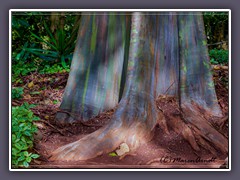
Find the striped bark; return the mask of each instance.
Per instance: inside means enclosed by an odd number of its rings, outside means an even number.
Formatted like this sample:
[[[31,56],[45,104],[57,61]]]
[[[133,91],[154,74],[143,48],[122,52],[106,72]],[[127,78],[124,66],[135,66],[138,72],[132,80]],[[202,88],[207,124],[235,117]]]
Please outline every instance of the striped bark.
[[[173,12],[160,14],[152,13],[143,13],[133,12],[130,19],[124,15],[109,15],[105,13],[101,15],[84,16],[81,22],[78,39],[71,69],[61,108],[71,112],[74,116],[58,112],[57,120],[68,122],[79,120],[85,121],[101,112],[117,106],[116,110],[109,124],[73,143],[65,145],[53,152],[52,160],[82,160],[92,158],[104,153],[112,151],[125,141],[132,151],[152,138],[152,133],[156,123],[160,123],[162,129],[168,132],[167,124],[171,124],[173,129],[182,133],[183,137],[190,143],[195,150],[199,150],[199,146],[194,139],[198,138],[204,148],[211,146],[202,139],[206,139],[223,152],[227,152],[227,139],[216,131],[207,120],[201,117],[198,107],[209,115],[221,117],[221,112],[218,106],[210,68],[203,23],[201,15],[192,13],[181,13],[177,14]],[[179,105],[183,110],[185,121],[176,120],[167,122],[156,108],[155,100],[160,95],[172,95],[178,97]],[[188,125],[192,125],[196,131],[192,132]]]
[[[61,110],[69,112],[68,114],[61,112],[57,114],[56,119],[61,122],[65,122],[69,123],[80,120],[86,121],[91,118],[106,110],[113,108],[118,104],[120,92],[120,87],[122,79],[122,74],[124,63],[124,59],[126,59],[127,46],[129,39],[129,34],[130,22],[127,16],[109,15],[106,12],[101,15],[86,15],[82,14],[82,17],[75,49],[71,67],[71,69],[60,108]]]

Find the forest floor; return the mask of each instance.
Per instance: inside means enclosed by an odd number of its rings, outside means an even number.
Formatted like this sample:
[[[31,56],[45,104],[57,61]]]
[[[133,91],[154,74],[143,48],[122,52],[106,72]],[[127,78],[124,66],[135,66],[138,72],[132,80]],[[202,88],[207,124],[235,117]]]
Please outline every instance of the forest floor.
[[[30,104],[36,104],[37,106],[31,109],[35,115],[39,116],[41,120],[34,122],[38,128],[38,132],[35,136],[33,152],[39,153],[41,157],[31,162],[30,168],[116,168],[200,168],[224,168],[222,165],[227,155],[222,155],[219,151],[217,155],[211,154],[208,150],[202,149],[196,153],[187,141],[183,139],[182,135],[177,133],[170,129],[170,135],[164,134],[160,127],[156,126],[153,139],[140,147],[133,153],[127,154],[124,156],[116,156],[111,154],[104,154],[95,158],[86,161],[66,162],[57,161],[53,162],[49,161],[50,153],[59,147],[68,143],[73,142],[86,135],[93,132],[108,123],[115,110],[113,109],[105,112],[90,120],[88,124],[76,123],[67,126],[61,126],[56,124],[54,118],[56,113],[58,112],[64,90],[68,77],[68,73],[42,74],[35,73],[21,78],[24,85],[24,94],[22,99],[12,101],[12,106],[20,105],[27,101]],[[223,69],[217,65],[213,70],[215,86],[219,104],[223,112],[226,121],[222,124],[216,127],[224,136],[228,137],[228,78],[228,69]],[[161,109],[165,109],[165,112],[178,108],[174,97],[159,97],[156,101],[157,106]],[[13,87],[23,86],[21,84],[13,83]]]

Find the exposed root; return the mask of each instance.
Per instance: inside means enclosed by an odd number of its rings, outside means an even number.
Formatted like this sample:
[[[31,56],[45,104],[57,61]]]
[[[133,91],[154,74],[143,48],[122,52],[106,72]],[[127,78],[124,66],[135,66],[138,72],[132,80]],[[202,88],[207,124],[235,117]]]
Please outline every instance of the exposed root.
[[[208,143],[207,142],[207,141],[203,139],[200,135],[195,134],[196,139],[199,145],[200,145],[205,149],[209,150],[212,154],[217,155],[217,151]]]
[[[204,116],[199,109],[200,108],[193,105],[182,105],[182,112],[179,108],[175,100],[171,97],[167,98],[168,97],[160,97],[157,102],[158,108],[162,110],[167,120],[168,126],[172,128],[177,133],[182,135],[184,139],[186,139],[195,151],[200,151],[200,146],[209,151],[216,156],[218,149],[223,153],[228,153],[228,143],[227,138],[217,131],[211,124]]]
[[[114,114],[109,124],[75,142],[71,143],[59,148],[52,153],[50,160],[76,161],[81,160],[87,160],[112,151],[116,149],[121,143],[126,143],[129,148],[131,153],[138,147],[143,144],[151,140],[153,136],[153,128],[155,127],[157,116],[157,110],[152,101],[148,99],[145,99],[144,104],[142,105],[147,107],[147,109],[137,107],[135,102],[123,101],[119,105],[117,110]],[[138,100],[140,98],[135,98]]]
[[[200,151],[200,146],[209,151],[215,155],[220,151],[223,153],[227,153],[228,149],[228,140],[220,133],[208,122],[197,108],[187,106],[183,106],[181,112],[175,100],[171,97],[170,101],[165,97],[163,101],[160,100],[156,103],[160,110],[158,112],[156,108],[150,101],[145,105],[148,108],[140,108],[135,105],[137,104],[126,102],[126,101],[119,105],[117,110],[114,114],[109,124],[75,142],[71,143],[59,148],[53,152],[50,160],[55,160],[74,161],[91,159],[105,153],[113,151],[122,143],[126,143],[130,149],[129,153],[133,153],[136,148],[152,139],[153,133],[153,129],[157,123],[160,125],[162,130],[167,134],[169,134],[168,126],[177,133],[182,135],[184,139],[186,139],[195,151]]]
[[[228,151],[228,142],[227,138],[220,133],[203,117],[202,117],[200,113],[193,108],[190,109],[189,107],[183,106],[184,117],[191,125],[192,126],[199,130],[199,135],[201,136],[209,142],[214,145],[214,147],[224,153],[227,153]]]
[[[185,139],[187,140],[195,151],[199,151],[200,149],[197,143],[196,142],[195,136],[194,135],[191,129],[184,123],[180,117],[176,117],[168,116],[168,123],[171,128],[176,132],[179,134],[181,134],[184,138]]]
[[[186,126],[183,130],[182,133],[183,137],[188,141],[195,151],[199,151],[200,149],[196,141],[195,137],[192,132],[191,129]]]
[[[230,117],[226,116],[222,118],[223,119],[218,120],[217,125],[219,126],[220,130],[222,130],[224,126],[227,122],[229,118]]]
[[[85,160],[96,157],[103,154],[103,153],[107,153],[116,149],[121,143],[125,142],[129,146],[131,151],[135,149],[145,142],[151,138],[151,136],[147,130],[146,126],[142,123],[132,123],[129,128],[120,122],[116,123],[112,123],[103,128],[100,129],[91,134],[90,134],[79,140],[75,142],[66,145],[54,151],[50,160],[61,160],[70,161]]]
[[[163,132],[167,134],[168,136],[170,134],[168,128],[165,116],[163,115],[162,111],[159,111],[158,115],[157,124],[162,128]]]

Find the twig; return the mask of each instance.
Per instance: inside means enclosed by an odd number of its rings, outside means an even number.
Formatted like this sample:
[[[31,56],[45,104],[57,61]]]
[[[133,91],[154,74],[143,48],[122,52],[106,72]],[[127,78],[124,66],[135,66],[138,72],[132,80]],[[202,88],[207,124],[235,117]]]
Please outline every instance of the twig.
[[[44,120],[38,120],[38,122],[40,122],[44,123],[48,125],[54,129],[62,135],[64,136],[64,135],[61,130],[60,130],[48,122]]]
[[[165,96],[168,91],[172,86],[175,82],[174,80],[173,82],[168,88],[165,92],[164,94]]]
[[[228,66],[214,65],[212,65],[213,70],[214,69],[218,69],[227,70],[229,69]]]
[[[102,125],[90,124],[87,123],[82,121],[78,120],[83,126],[92,127],[102,127]],[[57,112],[67,113],[69,115],[74,118],[75,118],[74,115],[76,116],[80,116],[78,114],[67,112],[69,111],[59,110]]]
[[[223,42],[219,42],[211,44],[207,44],[207,46],[219,45],[220,44],[227,43],[229,41],[221,41]]]
[[[36,151],[36,148],[33,148],[33,149],[37,154],[41,154],[40,153],[37,149]]]

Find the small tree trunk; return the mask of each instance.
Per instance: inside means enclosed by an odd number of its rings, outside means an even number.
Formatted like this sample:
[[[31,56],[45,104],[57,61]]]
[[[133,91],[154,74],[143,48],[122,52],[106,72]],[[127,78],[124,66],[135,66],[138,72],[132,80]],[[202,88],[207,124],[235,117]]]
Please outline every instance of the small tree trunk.
[[[64,12],[60,12],[58,15],[56,12],[52,12],[50,17],[51,23],[51,30],[52,32],[56,32],[57,29],[63,29],[65,24],[65,14]]]

